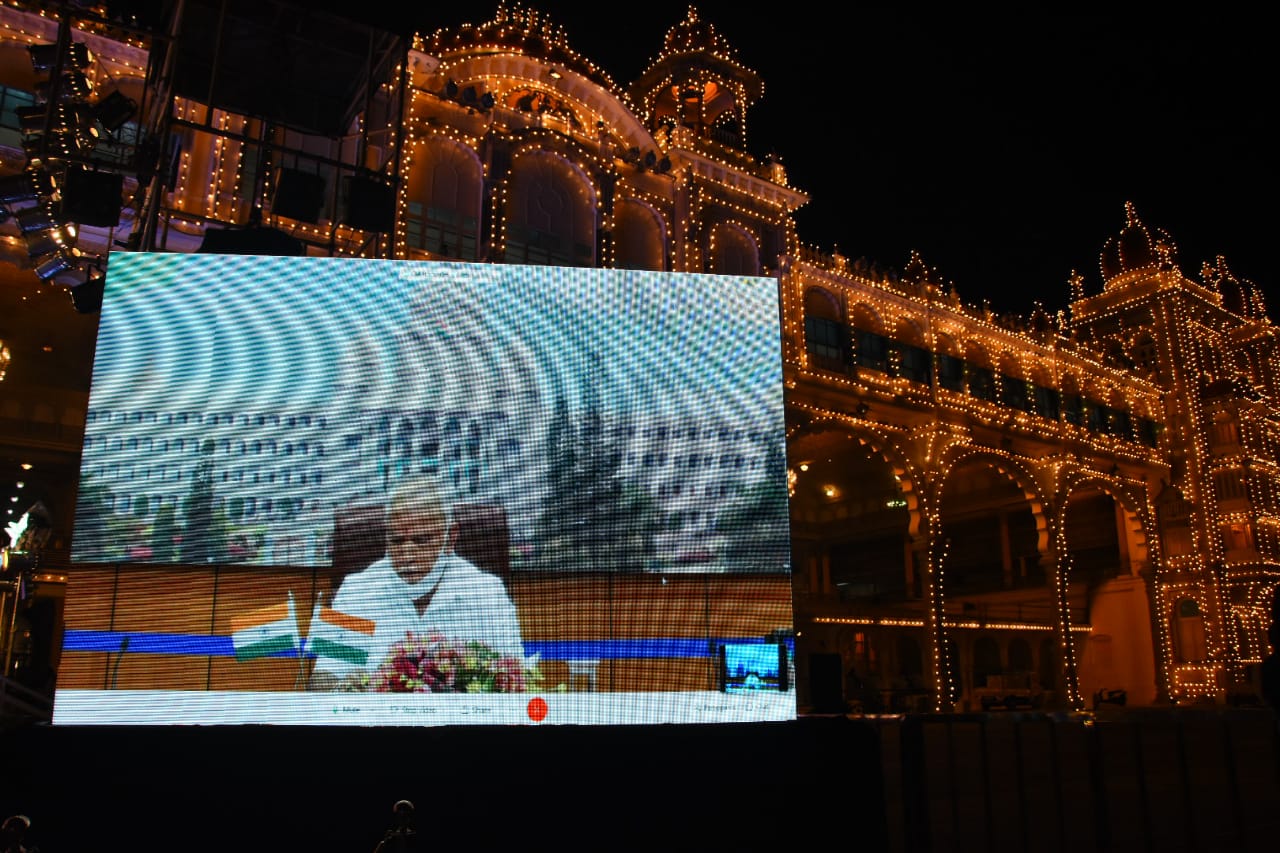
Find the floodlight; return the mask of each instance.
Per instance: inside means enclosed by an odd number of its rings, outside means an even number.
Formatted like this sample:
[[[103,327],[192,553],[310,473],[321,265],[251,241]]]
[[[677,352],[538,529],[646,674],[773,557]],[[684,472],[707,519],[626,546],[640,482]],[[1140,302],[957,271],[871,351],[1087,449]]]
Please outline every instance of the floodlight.
[[[76,70],[62,75],[58,78],[36,84],[36,95],[44,100],[54,100],[51,96],[55,82],[59,83],[58,90],[58,100],[86,100],[92,92],[92,84],[84,74]]]
[[[55,179],[48,173],[36,171],[28,171],[0,178],[0,204],[6,205],[29,201],[35,201],[52,196],[57,187]]]
[[[65,247],[39,260],[34,267],[37,276],[42,280],[47,280],[61,273],[76,267],[84,255],[81,251],[73,247]]]
[[[97,137],[96,130],[93,126],[94,110],[86,104],[73,102],[61,102],[57,103],[20,108],[15,111],[19,120],[19,128],[26,135],[37,135],[47,131],[51,133],[72,133]]]
[[[66,228],[53,228],[27,235],[28,256],[32,259],[40,258],[68,247],[75,243],[76,236],[73,230]]]
[[[54,69],[58,62],[57,51],[57,44],[35,44],[28,46],[28,50],[34,71],[42,73],[48,72]],[[75,42],[68,46],[67,54],[63,63],[65,67],[83,69],[92,64],[92,56],[85,43]]]
[[[25,235],[44,230],[56,228],[62,225],[62,218],[56,214],[51,204],[40,204],[17,212],[14,217],[21,233]]]
[[[138,104],[118,90],[113,90],[98,102],[93,109],[94,115],[107,131],[115,132],[134,116],[137,112]]]

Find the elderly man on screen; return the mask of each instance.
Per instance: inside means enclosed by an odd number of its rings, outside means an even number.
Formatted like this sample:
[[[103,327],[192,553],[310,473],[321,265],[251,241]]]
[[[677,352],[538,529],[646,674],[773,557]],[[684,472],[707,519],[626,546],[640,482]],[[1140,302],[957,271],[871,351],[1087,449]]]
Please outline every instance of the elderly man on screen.
[[[449,514],[431,477],[411,477],[400,482],[390,494],[386,508],[386,555],[366,568],[345,578],[327,610],[318,611],[311,624],[307,647],[317,656],[308,687],[313,690],[330,690],[374,672],[385,659],[392,645],[410,632],[419,635],[438,633],[455,642],[479,641],[500,654],[524,661],[525,657],[516,609],[501,579],[483,571],[452,552],[453,531]]]

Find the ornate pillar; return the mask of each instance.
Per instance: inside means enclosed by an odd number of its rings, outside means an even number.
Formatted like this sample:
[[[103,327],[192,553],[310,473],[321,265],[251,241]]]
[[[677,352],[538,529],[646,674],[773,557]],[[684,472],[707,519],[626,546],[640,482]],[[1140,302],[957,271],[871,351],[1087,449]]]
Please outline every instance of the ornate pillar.
[[[596,244],[596,265],[602,267],[614,267],[616,263],[614,234],[615,226],[615,205],[617,174],[610,169],[599,174],[600,196],[597,203]]]
[[[1167,628],[1168,622],[1164,601],[1154,568],[1149,564],[1140,568],[1137,573],[1144,585],[1149,605],[1150,631],[1154,648],[1156,671],[1155,700],[1156,704],[1172,704],[1172,696],[1170,688],[1172,657]]]
[[[934,694],[933,699],[934,711],[947,712],[954,710],[953,694],[959,674],[952,671],[949,657],[946,652],[947,637],[944,619],[943,566],[945,555],[945,543],[937,541],[931,526],[925,553],[927,562],[923,574],[923,589],[927,605],[926,629],[929,642],[929,670]]]
[[[1069,587],[1071,561],[1069,556],[1059,556],[1067,553],[1059,531],[1055,536],[1055,546],[1042,553],[1041,558],[1054,589],[1055,613],[1054,635],[1058,646],[1061,675],[1067,706],[1074,711],[1084,710],[1084,701],[1080,695],[1076,656],[1071,634]]]

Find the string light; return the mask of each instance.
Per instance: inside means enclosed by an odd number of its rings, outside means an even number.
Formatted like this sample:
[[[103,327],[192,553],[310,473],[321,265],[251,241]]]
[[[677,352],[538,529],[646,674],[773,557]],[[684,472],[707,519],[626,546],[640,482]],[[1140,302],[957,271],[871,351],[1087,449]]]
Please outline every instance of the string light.
[[[545,176],[581,217],[565,217],[579,232],[552,236],[589,243],[581,263],[613,267],[630,237],[669,270],[711,273],[739,254],[778,269],[784,379],[791,413],[805,420],[787,432],[791,447],[823,428],[851,435],[890,471],[904,501],[907,574],[920,583],[912,617],[813,614],[813,624],[924,630],[929,639],[930,676],[937,709],[946,709],[965,680],[948,651],[954,632],[1005,631],[1053,634],[1067,705],[1081,708],[1079,641],[1092,627],[1071,620],[1073,588],[1085,568],[1074,554],[1067,511],[1082,493],[1106,495],[1118,508],[1131,558],[1150,597],[1157,696],[1181,702],[1217,693],[1266,653],[1269,597],[1280,576],[1280,350],[1258,286],[1233,274],[1221,256],[1203,265],[1199,282],[1177,269],[1177,246],[1167,233],[1148,229],[1126,204],[1124,229],[1100,253],[1101,292],[1088,294],[1084,276],[1069,278],[1070,311],[1016,318],[962,302],[955,289],[914,250],[900,273],[800,243],[792,215],[809,197],[789,184],[780,162],[759,163],[746,151],[747,111],[764,93],[763,83],[715,28],[690,8],[636,83],[624,88],[570,46],[563,30],[532,9],[501,5],[492,21],[414,36],[405,88],[381,86],[381,97],[403,99],[403,143],[383,150],[377,168],[398,176],[396,229],[388,242],[392,257],[502,261],[516,251],[521,186]],[[993,471],[1031,518],[1052,615],[1042,621],[956,619],[948,611],[960,594],[945,528],[956,482],[978,469]],[[167,227],[196,236],[212,221],[241,221],[250,206],[270,210],[272,178],[253,200],[254,122],[185,98],[171,104],[181,145]],[[436,168],[453,169],[468,218],[449,233],[459,246],[423,245],[432,200],[420,194]],[[145,79],[148,45],[99,25],[78,25],[113,76]],[[810,320],[826,320],[847,336],[872,336],[885,346],[883,364],[825,356],[810,340]],[[342,254],[372,256],[378,251],[360,231],[340,224],[279,222],[288,232]],[[0,38],[15,44],[49,43],[58,33],[58,20],[41,11],[0,20]],[[1204,617],[1206,660],[1183,660],[1178,603],[1191,601]],[[966,370],[957,388],[939,382],[940,356],[954,359]],[[359,127],[364,135],[395,140],[399,129],[389,117],[381,128]],[[1081,398],[1078,423],[1065,415],[1067,399]],[[475,95],[471,101],[450,94],[449,82]],[[1056,395],[1057,407],[1037,405],[1040,393]],[[828,480],[833,504],[848,494]],[[1186,511],[1172,525],[1168,510]]]
[[[1182,702],[1220,694],[1245,664],[1265,656],[1270,593],[1279,578],[1277,436],[1280,431],[1268,406],[1235,402],[1219,422],[1240,423],[1229,454],[1208,445],[1215,424],[1196,390],[1203,372],[1228,373],[1244,369],[1250,394],[1266,390],[1275,370],[1274,335],[1248,284],[1234,290],[1243,312],[1233,314],[1223,308],[1222,286],[1190,281],[1172,265],[1177,249],[1165,233],[1149,238],[1146,251],[1129,238],[1130,256],[1120,256],[1110,242],[1102,294],[1084,296],[1082,279],[1073,280],[1072,320],[1033,330],[946,296],[935,272],[914,251],[903,275],[869,270],[836,254],[803,250],[783,286],[783,340],[791,402],[812,426],[823,423],[860,435],[868,424],[845,409],[801,401],[828,388],[851,401],[877,402],[887,416],[877,422],[881,454],[908,447],[930,434],[929,448],[913,452],[924,463],[917,482],[927,495],[911,508],[919,529],[928,538],[927,617],[910,621],[910,627],[925,628],[933,643],[935,691],[941,709],[955,686],[947,633],[963,625],[946,617],[948,544],[940,539],[942,491],[965,459],[979,460],[1019,485],[1042,533],[1040,559],[1052,589],[1066,703],[1081,709],[1077,637],[1090,629],[1070,622],[1072,579],[1080,570],[1071,549],[1072,528],[1063,522],[1073,496],[1095,490],[1110,496],[1128,520],[1125,547],[1136,548],[1151,601],[1158,696]],[[856,355],[849,369],[818,360],[806,342],[805,318],[829,315],[849,335],[872,334],[887,342],[891,350],[882,368],[863,363]],[[923,346],[994,373],[989,395],[907,377],[903,345]],[[1079,424],[1002,403],[1009,381],[1081,394],[1087,403]],[[1207,661],[1182,661],[1172,630],[1178,600],[1195,600],[1206,621]],[[1190,509],[1189,548],[1164,555],[1158,502],[1164,487],[1174,484]],[[1006,437],[998,447],[978,439],[970,430],[985,426]],[[939,444],[935,424],[971,424]],[[933,411],[933,421],[908,429],[906,413]],[[852,617],[883,628],[897,624],[891,618]],[[1130,205],[1126,229],[1144,229]],[[1223,353],[1237,351],[1233,365],[1224,372]],[[1210,268],[1216,276],[1226,276],[1222,260]],[[1039,459],[1017,448],[1044,448]]]

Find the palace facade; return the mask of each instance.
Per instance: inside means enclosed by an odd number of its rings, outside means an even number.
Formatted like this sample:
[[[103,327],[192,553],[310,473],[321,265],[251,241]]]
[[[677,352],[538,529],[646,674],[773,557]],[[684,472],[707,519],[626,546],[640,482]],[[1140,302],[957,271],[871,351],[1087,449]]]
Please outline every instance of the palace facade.
[[[0,438],[9,464],[34,459],[27,487],[51,513],[53,532],[43,568],[50,596],[75,567],[66,562],[86,416],[94,328],[93,291],[114,247],[151,251],[241,251],[622,268],[777,277],[787,403],[797,675],[801,707],[829,707],[833,695],[866,709],[1090,708],[1097,702],[1226,702],[1246,693],[1268,646],[1272,594],[1280,578],[1280,406],[1275,332],[1257,285],[1233,275],[1223,258],[1188,271],[1171,239],[1130,206],[1100,238],[1099,275],[1073,277],[1069,304],[1017,318],[969,303],[917,255],[895,270],[805,245],[792,217],[809,199],[778,162],[748,153],[748,110],[763,95],[763,80],[695,10],[672,25],[651,67],[627,85],[572,48],[549,15],[500,4],[490,21],[403,39],[316,16],[282,40],[295,66],[238,55],[242,45],[262,46],[266,24],[250,4],[190,2],[164,32],[142,32],[80,4],[53,11],[18,2],[0,6],[0,158],[5,176],[0,234],[4,345],[11,354],[0,400]],[[113,505],[146,523],[154,501],[138,516],[136,489]],[[84,188],[107,186],[106,204]]]

